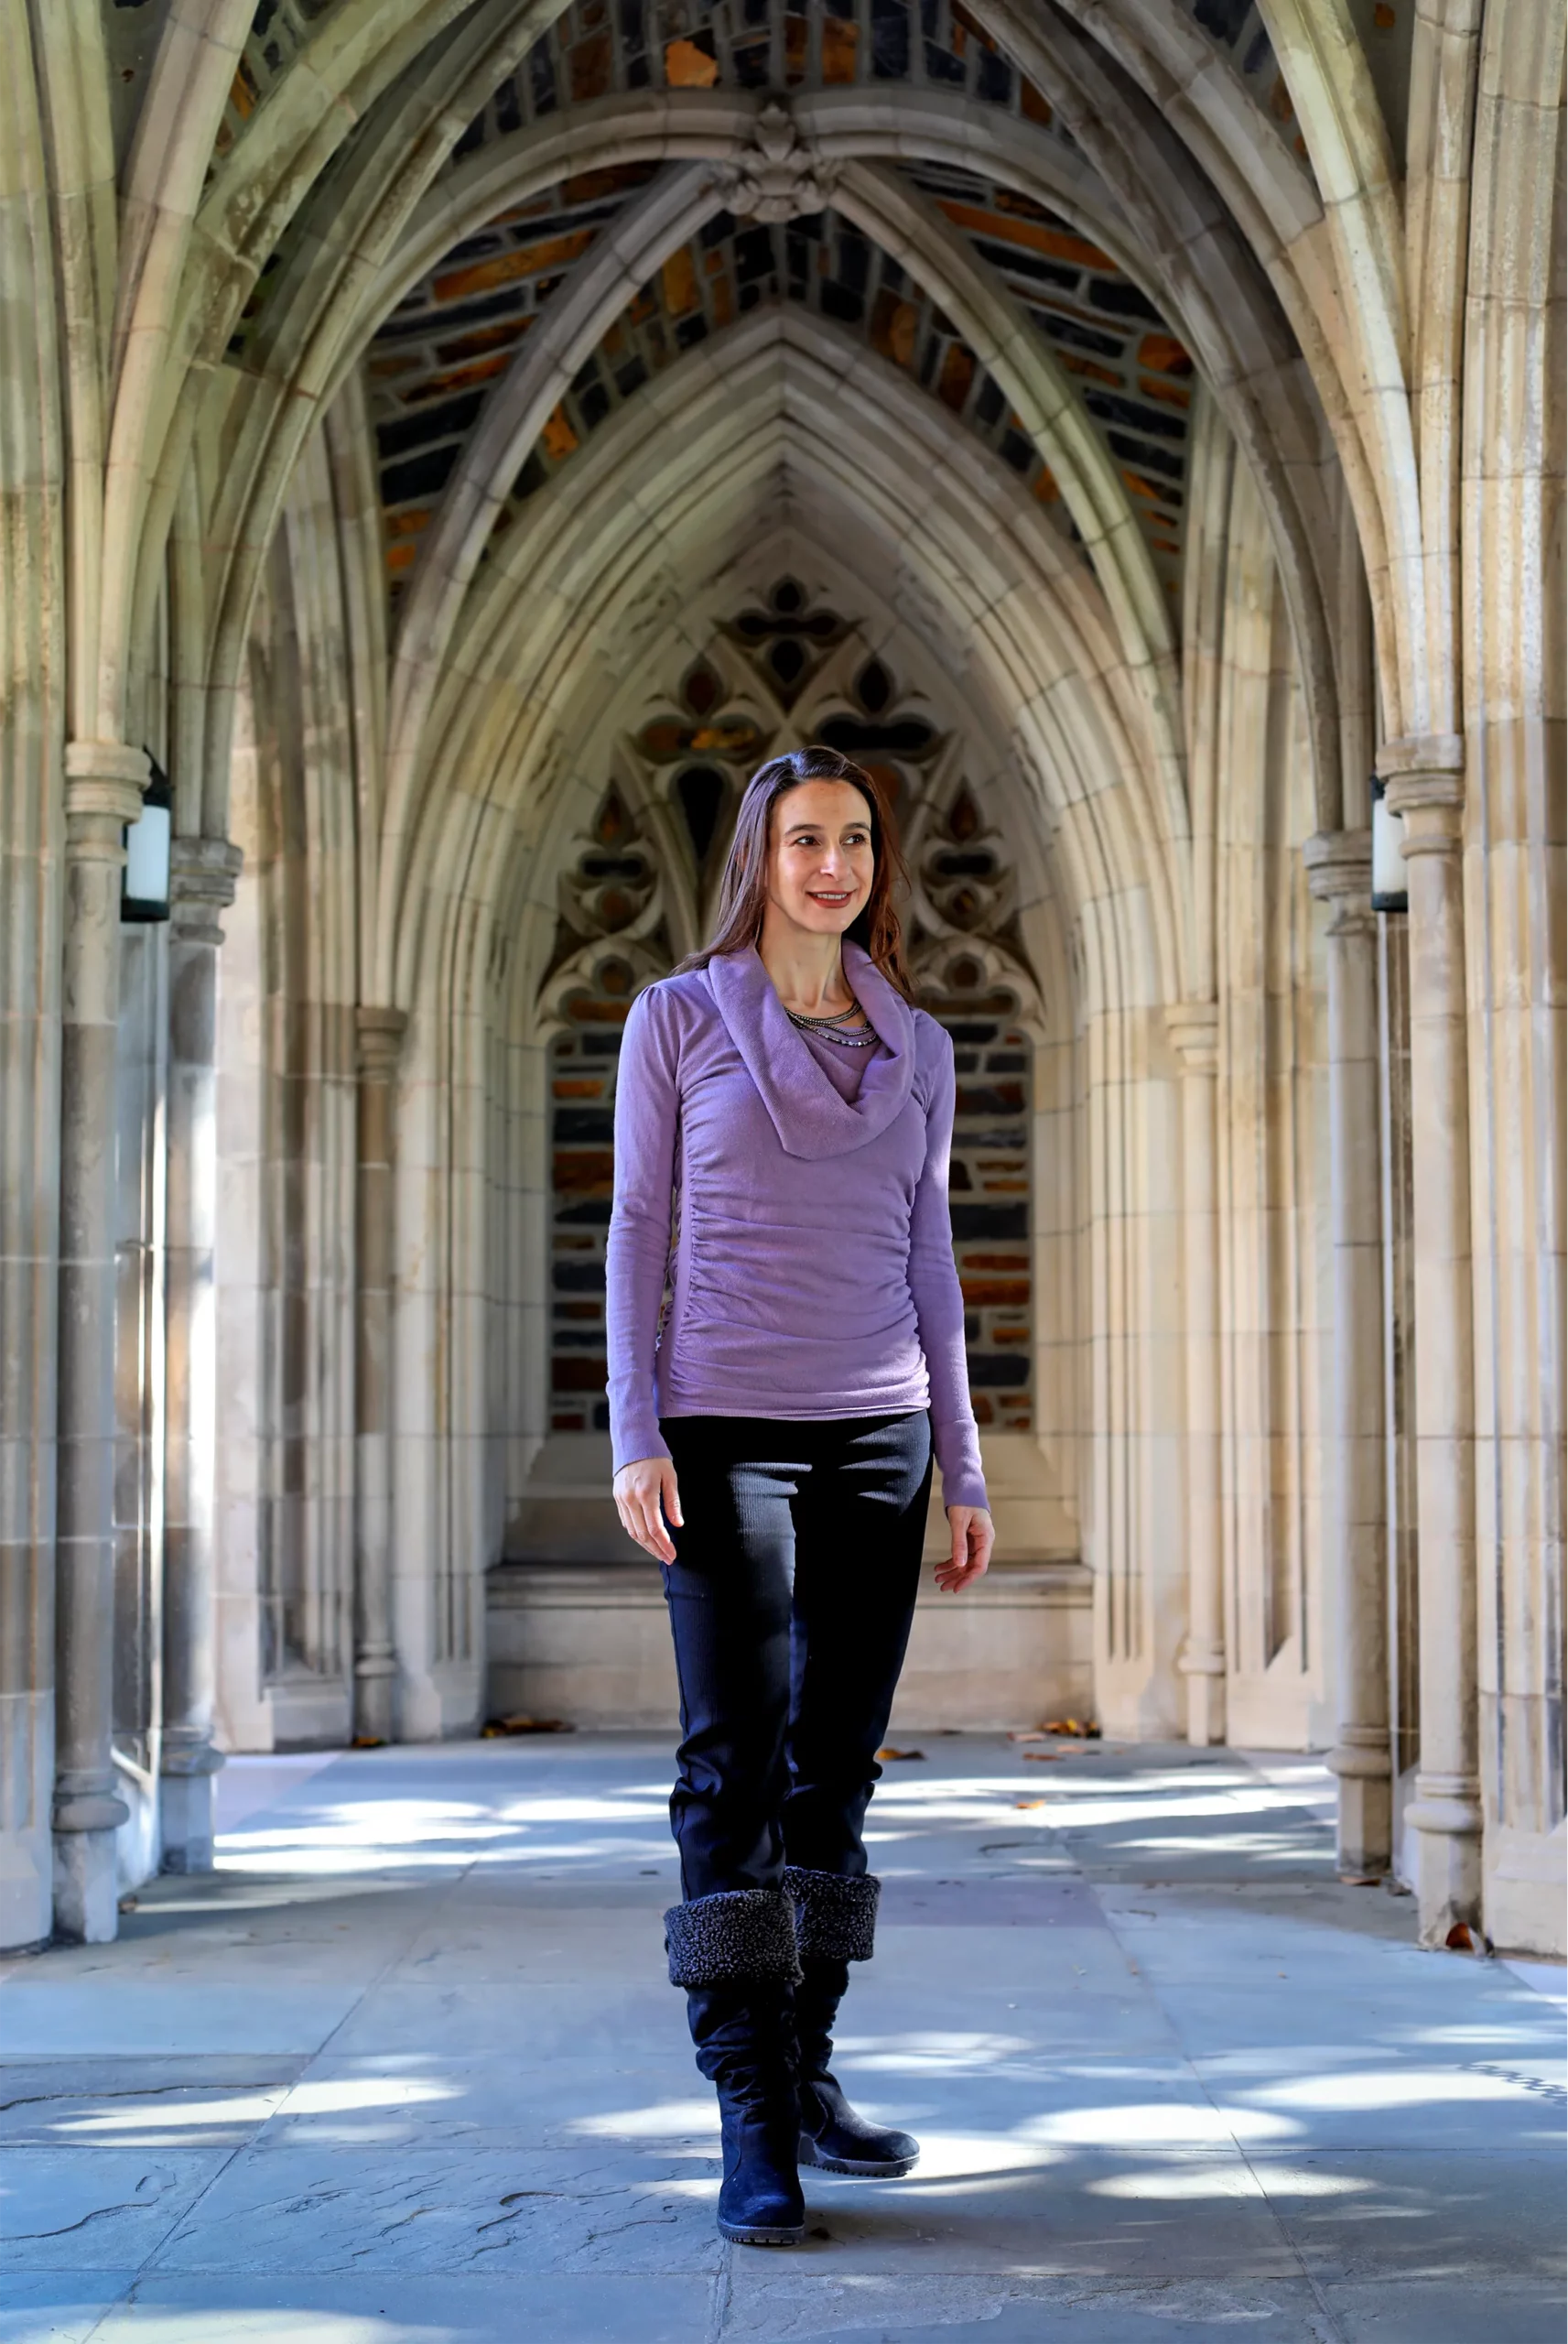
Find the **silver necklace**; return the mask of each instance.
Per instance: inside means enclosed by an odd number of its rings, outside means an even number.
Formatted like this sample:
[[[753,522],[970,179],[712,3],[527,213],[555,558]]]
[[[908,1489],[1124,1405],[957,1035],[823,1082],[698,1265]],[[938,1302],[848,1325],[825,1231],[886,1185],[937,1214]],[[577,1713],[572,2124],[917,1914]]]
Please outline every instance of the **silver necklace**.
[[[798,1029],[849,1048],[863,1048],[871,1046],[878,1037],[868,1023],[866,1031],[851,1033],[838,1030],[851,1018],[865,1015],[858,1000],[853,1000],[846,1010],[829,1017],[816,1017],[786,1009],[786,1015]]]

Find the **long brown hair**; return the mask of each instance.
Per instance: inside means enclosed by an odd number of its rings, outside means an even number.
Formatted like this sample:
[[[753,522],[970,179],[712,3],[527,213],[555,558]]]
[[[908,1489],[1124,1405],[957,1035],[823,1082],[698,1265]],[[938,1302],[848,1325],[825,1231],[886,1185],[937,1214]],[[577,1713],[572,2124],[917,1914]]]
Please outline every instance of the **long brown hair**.
[[[737,953],[759,943],[766,907],[773,807],[787,791],[814,778],[847,782],[861,794],[870,808],[874,874],[867,902],[844,934],[863,947],[885,978],[910,1000],[914,986],[904,963],[900,918],[893,901],[896,887],[907,884],[907,873],[897,838],[896,822],[885,787],[877,776],[833,749],[814,744],[771,759],[753,773],[743,794],[719,889],[711,939],[705,948],[684,958],[673,974],[705,968],[712,957]]]

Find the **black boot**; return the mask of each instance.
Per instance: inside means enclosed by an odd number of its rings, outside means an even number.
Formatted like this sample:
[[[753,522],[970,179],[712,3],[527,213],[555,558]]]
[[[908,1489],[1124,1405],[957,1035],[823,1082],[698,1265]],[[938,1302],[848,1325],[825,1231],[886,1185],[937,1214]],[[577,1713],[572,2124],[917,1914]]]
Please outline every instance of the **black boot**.
[[[801,2126],[800,2164],[861,2177],[898,2177],[909,2172],[919,2158],[919,2143],[907,2132],[876,2126],[855,2111],[831,2073],[832,2038],[838,2010],[849,1981],[849,1959],[871,1958],[879,1882],[870,1876],[854,1880],[793,1868],[786,1872],[786,1887],[794,1901],[804,1978],[795,1991]]]
[[[805,2238],[805,2207],[797,2173],[799,2126],[794,2037],[793,1980],[798,1973],[789,1907],[778,1891],[746,1891],[711,1894],[675,1908],[665,1917],[672,1981],[687,1987],[688,2017],[699,2070],[717,2085],[721,2118],[723,2172],[718,2210],[719,2231],[733,2242],[767,2246],[798,2245]]]
[[[765,2246],[798,2245],[805,2237],[805,2208],[797,2171],[799,2125],[793,2045],[793,2014],[788,1986],[742,1982],[688,1990],[688,2014],[699,2067],[716,2085],[720,2107],[723,2168],[717,2223],[722,2236],[735,2242]]]

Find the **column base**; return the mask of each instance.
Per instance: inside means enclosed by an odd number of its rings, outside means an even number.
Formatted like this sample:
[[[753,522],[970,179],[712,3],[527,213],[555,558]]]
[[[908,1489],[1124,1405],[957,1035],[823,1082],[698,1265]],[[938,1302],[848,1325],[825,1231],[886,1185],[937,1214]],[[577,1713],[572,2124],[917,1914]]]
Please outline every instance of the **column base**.
[[[1418,1774],[1414,1798],[1405,1816],[1416,1833],[1415,1891],[1418,1899],[1420,1943],[1424,1947],[1444,1948],[1453,1928],[1461,1924],[1479,1929],[1482,1905],[1481,1813],[1478,1785],[1448,1778],[1437,1783]]]
[[[1186,1677],[1187,1740],[1191,1745],[1205,1747],[1224,1742],[1226,1733],[1226,1680],[1223,1659],[1187,1659],[1178,1665]]]
[[[393,1657],[368,1656],[355,1665],[353,1696],[354,1733],[357,1740],[390,1742],[395,1739],[396,1663]]]
[[[106,1829],[56,1832],[53,1840],[53,1907],[55,1934],[68,1940],[86,1944],[110,1943],[116,1937],[118,1920],[118,1869],[115,1830]]]
[[[172,1874],[190,1874],[211,1872],[214,1866],[215,1820],[215,1768],[210,1771],[162,1774],[159,1785],[160,1872]]]
[[[1336,1860],[1340,1872],[1360,1875],[1384,1875],[1390,1868],[1392,1853],[1392,1797],[1390,1779],[1348,1774],[1340,1778],[1338,1791]]]
[[[1382,1875],[1390,1870],[1392,1860],[1392,1773],[1386,1731],[1351,1727],[1342,1730],[1346,1737],[1326,1762],[1338,1779],[1336,1861],[1341,1872]]]

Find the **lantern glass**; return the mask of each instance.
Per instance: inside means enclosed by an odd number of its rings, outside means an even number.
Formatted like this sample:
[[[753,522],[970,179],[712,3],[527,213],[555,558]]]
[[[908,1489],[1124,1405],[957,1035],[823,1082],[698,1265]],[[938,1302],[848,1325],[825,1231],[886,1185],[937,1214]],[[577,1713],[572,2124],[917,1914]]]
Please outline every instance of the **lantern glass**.
[[[1374,909],[1386,912],[1404,912],[1408,907],[1407,878],[1403,854],[1404,823],[1402,818],[1388,807],[1383,783],[1374,778],[1371,787],[1371,899]]]
[[[172,810],[168,783],[154,760],[151,778],[144,794],[142,813],[136,821],[126,826],[124,836],[126,858],[122,884],[122,920],[135,923],[158,922],[168,918]]]

